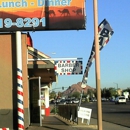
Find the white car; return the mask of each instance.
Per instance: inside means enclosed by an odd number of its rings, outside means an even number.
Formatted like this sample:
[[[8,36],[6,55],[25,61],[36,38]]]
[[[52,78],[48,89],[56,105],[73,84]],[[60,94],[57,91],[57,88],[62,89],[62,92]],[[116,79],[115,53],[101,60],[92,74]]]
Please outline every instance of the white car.
[[[73,103],[79,103],[79,100],[77,99],[72,100]]]
[[[116,96],[115,103],[116,104],[126,104],[126,98],[123,96],[118,96],[117,98]]]

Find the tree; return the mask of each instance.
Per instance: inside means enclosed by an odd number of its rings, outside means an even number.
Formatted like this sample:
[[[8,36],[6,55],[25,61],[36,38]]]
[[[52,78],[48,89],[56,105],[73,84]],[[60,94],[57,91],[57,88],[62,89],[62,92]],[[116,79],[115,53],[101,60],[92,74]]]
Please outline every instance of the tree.
[[[74,92],[72,95],[72,97],[79,98],[80,97],[80,93],[78,92]]]
[[[130,88],[126,88],[128,89],[124,89],[123,92],[127,91],[128,92],[130,93]]]
[[[88,94],[90,98],[92,98],[94,94],[94,91],[92,89],[88,89],[87,94],[87,96]]]
[[[50,94],[50,99],[57,97],[56,96],[56,92],[54,91],[53,90]]]
[[[82,98],[86,98],[87,97],[87,93],[83,93]]]
[[[101,91],[101,97],[109,98],[110,97],[114,96],[114,97],[118,96],[118,94],[115,88],[109,87],[111,88],[103,88]]]
[[[102,88],[104,89],[101,89],[101,97],[106,97],[106,88]]]
[[[62,97],[62,93],[60,92],[58,92],[58,97]]]
[[[115,96],[116,97],[117,96],[117,92],[115,88],[109,88],[110,96],[110,97]]]
[[[97,98],[97,90],[95,88],[93,91],[94,96]]]

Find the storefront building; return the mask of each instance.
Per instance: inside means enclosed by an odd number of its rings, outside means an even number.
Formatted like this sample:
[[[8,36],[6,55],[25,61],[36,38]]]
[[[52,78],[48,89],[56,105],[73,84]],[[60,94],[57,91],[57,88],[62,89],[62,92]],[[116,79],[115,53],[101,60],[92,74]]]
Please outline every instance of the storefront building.
[[[22,33],[24,34],[21,34],[22,48],[22,73],[23,97],[23,101],[24,111],[23,109],[24,117],[24,128],[26,128],[30,125],[34,125],[38,123],[40,125],[41,125],[42,113],[42,109],[40,108],[44,108],[45,114],[47,116],[49,116],[50,112],[49,103],[49,89],[51,86],[52,82],[56,82],[56,78],[54,68],[54,61],[46,60],[36,60],[39,59],[46,59],[50,57],[46,55],[33,47],[28,41],[28,36],[26,33]],[[17,94],[17,85],[18,87],[17,78],[17,68],[16,47],[16,34],[14,33],[2,33],[4,34],[0,34],[0,85],[0,117],[0,128],[8,128],[14,130],[18,128],[18,114],[17,101],[18,103]],[[41,102],[41,87],[43,91],[45,96],[45,102],[43,105]]]

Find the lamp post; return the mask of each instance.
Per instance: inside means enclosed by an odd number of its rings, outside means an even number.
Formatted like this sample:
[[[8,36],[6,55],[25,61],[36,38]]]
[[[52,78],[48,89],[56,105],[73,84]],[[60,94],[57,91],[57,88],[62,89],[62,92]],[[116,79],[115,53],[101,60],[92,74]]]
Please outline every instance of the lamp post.
[[[117,85],[117,90],[118,88],[118,83],[112,82]]]

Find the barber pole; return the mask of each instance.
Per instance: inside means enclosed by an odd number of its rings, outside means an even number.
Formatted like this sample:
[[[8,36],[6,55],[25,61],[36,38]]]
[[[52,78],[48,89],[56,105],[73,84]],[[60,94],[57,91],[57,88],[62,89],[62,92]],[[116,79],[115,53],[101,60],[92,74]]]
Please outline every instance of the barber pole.
[[[18,115],[18,130],[24,130],[24,114],[23,99],[23,88],[22,73],[22,54],[21,39],[21,32],[17,31],[16,34],[16,44],[17,60],[17,103],[18,109],[17,107]]]
[[[0,128],[0,130],[9,130],[9,128]]]

